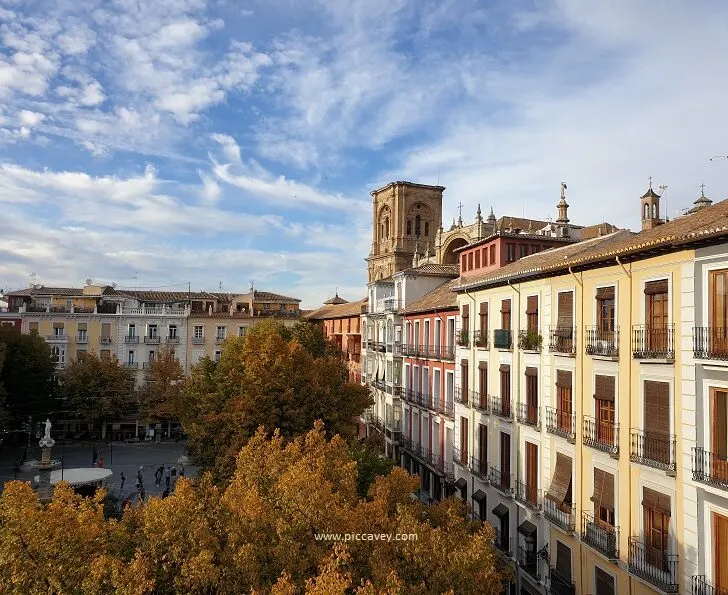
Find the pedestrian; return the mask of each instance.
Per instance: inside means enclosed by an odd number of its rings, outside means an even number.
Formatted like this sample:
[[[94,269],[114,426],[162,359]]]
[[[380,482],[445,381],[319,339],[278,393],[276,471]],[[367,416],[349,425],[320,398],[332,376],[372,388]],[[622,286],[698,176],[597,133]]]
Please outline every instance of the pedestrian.
[[[97,462],[97,466],[100,468],[103,467],[104,463],[104,461],[103,457],[100,457]]]
[[[157,487],[161,487],[162,477],[163,479],[164,473],[164,465],[160,465],[157,470],[158,474]]]
[[[180,471],[179,473],[180,477],[184,477],[185,473],[184,465],[181,465]]]
[[[96,446],[93,447],[92,456],[93,458],[92,463],[92,467],[96,466],[96,464],[98,457],[98,451],[96,447]]]
[[[123,490],[126,477],[124,473],[124,472],[121,472],[120,477],[121,482],[120,485],[120,494]]]
[[[167,488],[163,491],[162,496],[163,500],[164,499],[168,497],[170,494],[169,488]]]
[[[143,466],[140,466],[138,470],[137,477],[137,483],[142,486],[143,486],[143,476],[142,472],[143,470]]]
[[[170,487],[171,475],[171,471],[168,465],[165,469],[165,479],[166,487],[168,488]]]
[[[175,482],[177,478],[177,470],[176,466],[173,466],[171,471],[171,475],[173,482]]]

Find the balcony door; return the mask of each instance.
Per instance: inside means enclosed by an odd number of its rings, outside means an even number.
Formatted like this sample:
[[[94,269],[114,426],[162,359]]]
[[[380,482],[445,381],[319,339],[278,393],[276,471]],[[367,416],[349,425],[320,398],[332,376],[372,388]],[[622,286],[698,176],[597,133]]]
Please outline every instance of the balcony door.
[[[710,281],[710,306],[710,318],[709,322],[710,328],[710,349],[713,354],[728,356],[728,270],[711,272]]]
[[[647,563],[660,570],[667,570],[666,564],[668,551],[669,529],[671,510],[669,497],[648,488],[643,488],[644,530],[645,528]]]
[[[714,583],[716,588],[720,590],[728,590],[728,517],[713,513],[714,538],[713,557],[715,561],[714,572]]]
[[[713,467],[710,471],[712,477],[720,480],[724,482],[728,480],[728,390],[715,388],[711,388],[711,443],[711,448],[713,456]]]
[[[538,446],[529,442],[525,442],[526,450],[525,455],[526,471],[525,475],[526,491],[526,498],[529,503],[536,504],[537,500],[538,472]]]
[[[511,442],[511,435],[501,431],[500,438],[500,459],[501,481],[501,485],[510,485],[509,475],[510,476]]]
[[[668,347],[667,326],[668,328],[668,284],[666,280],[645,283],[645,292],[646,346],[648,351],[665,352]]]
[[[644,443],[643,456],[648,459],[669,465],[672,459],[672,443],[670,435],[670,413],[669,384],[664,382],[644,381]]]

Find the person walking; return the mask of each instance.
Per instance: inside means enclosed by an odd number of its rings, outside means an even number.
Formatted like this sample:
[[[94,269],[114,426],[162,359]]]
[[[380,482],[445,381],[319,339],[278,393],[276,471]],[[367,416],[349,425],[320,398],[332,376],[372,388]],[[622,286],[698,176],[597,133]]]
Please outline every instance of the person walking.
[[[137,483],[141,486],[143,487],[143,473],[142,475],[143,470],[143,466],[140,466],[138,470],[137,477]]]
[[[95,467],[98,457],[98,451],[96,447],[96,446],[93,447],[92,456],[92,467]]]
[[[179,477],[184,477],[185,473],[184,465],[182,463],[179,474],[181,476]]]
[[[171,470],[171,475],[172,483],[173,487],[176,483],[177,477],[177,470],[176,466],[173,466]]]
[[[166,488],[170,488],[171,475],[171,471],[168,465],[165,469],[165,478]]]
[[[120,485],[120,494],[123,490],[126,478],[124,472],[121,472],[120,477],[121,482]]]

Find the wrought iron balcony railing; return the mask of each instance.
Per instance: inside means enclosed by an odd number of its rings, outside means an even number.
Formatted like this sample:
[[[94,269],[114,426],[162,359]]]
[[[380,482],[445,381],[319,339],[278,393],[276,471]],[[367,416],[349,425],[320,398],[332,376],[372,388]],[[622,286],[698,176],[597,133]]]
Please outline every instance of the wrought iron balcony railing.
[[[610,357],[614,358],[619,356],[619,327],[617,326],[612,330],[603,330],[596,326],[585,326],[585,351],[587,355]]]
[[[547,496],[544,500],[543,507],[544,515],[551,523],[567,532],[575,532],[575,523],[576,511],[574,503],[560,503]]]
[[[542,500],[541,491],[534,485],[530,485],[517,479],[516,484],[515,499],[533,510],[540,510],[542,506]]]
[[[571,580],[571,578],[560,573],[557,568],[551,567],[549,573],[549,595],[575,595],[576,591],[575,582]]]
[[[494,329],[493,346],[497,349],[512,349],[512,331],[509,329]]]
[[[675,356],[674,333],[674,324],[669,324],[662,327],[653,327],[646,325],[633,325],[633,358],[638,359],[659,359],[674,360]]]
[[[576,331],[575,327],[560,327],[550,327],[549,332],[549,351],[552,353],[557,353],[570,355],[575,353],[576,347]]]
[[[582,542],[596,550],[606,557],[611,560],[619,560],[619,528],[595,519],[592,515],[585,511],[582,514],[581,537]]]
[[[599,421],[592,417],[588,416],[584,416],[583,421],[583,444],[610,454],[615,455],[619,454],[619,425],[614,423]]]
[[[708,484],[728,491],[728,460],[720,457],[700,447],[692,448],[692,468],[693,480]]]
[[[470,333],[465,329],[461,329],[458,334],[457,339],[457,345],[461,347],[465,347],[466,348],[470,346]]]
[[[482,393],[479,391],[472,391],[470,397],[470,405],[475,409],[483,413],[490,413],[490,397],[486,394]]]
[[[480,459],[473,456],[471,456],[470,467],[471,472],[482,480],[487,482],[488,478],[488,464],[484,459]]]
[[[630,456],[630,461],[671,472],[675,472],[676,468],[676,439],[675,435],[652,432],[647,432],[636,429],[630,429],[630,441],[631,445]]]
[[[453,462],[463,467],[468,468],[468,455],[467,451],[463,451],[459,448],[455,447],[453,450]]]
[[[519,567],[523,569],[525,572],[538,581],[541,578],[539,572],[539,562],[538,553],[532,550],[528,550],[522,546],[518,546],[517,555],[517,560]]]
[[[697,575],[692,577],[692,595],[728,595],[728,589],[720,588],[707,581],[705,575]]]
[[[703,359],[728,360],[728,329],[721,327],[693,327],[693,349],[695,358]]]
[[[649,548],[637,537],[630,537],[628,541],[629,546],[628,561],[628,569],[630,573],[653,585],[665,593],[679,593],[678,568],[679,557],[654,548]]]
[[[494,488],[507,495],[513,495],[513,478],[512,474],[504,472],[491,464],[489,474],[489,482]]]
[[[517,421],[520,423],[536,427],[540,427],[540,412],[538,407],[525,403],[518,403],[517,410]]]
[[[546,407],[546,423],[548,432],[570,440],[575,440],[575,416],[572,412],[550,407]]]
[[[469,390],[463,390],[459,387],[456,387],[454,390],[455,401],[459,403],[468,406]]]
[[[125,336],[125,343],[133,344],[138,343],[139,343],[139,336],[135,335],[129,335]],[[194,342],[194,337],[193,339],[193,344]]]
[[[503,535],[499,527],[494,527],[495,531],[495,535],[494,544],[496,548],[502,552],[506,553],[510,557],[512,554],[511,539],[507,536]]]
[[[476,330],[474,333],[474,343],[475,347],[483,349],[488,349],[488,330]]]
[[[440,359],[445,360],[454,360],[455,354],[455,350],[453,345],[445,345],[440,348]]]
[[[510,397],[503,398],[499,396],[491,396],[491,410],[492,414],[505,419],[512,419],[512,410]]]

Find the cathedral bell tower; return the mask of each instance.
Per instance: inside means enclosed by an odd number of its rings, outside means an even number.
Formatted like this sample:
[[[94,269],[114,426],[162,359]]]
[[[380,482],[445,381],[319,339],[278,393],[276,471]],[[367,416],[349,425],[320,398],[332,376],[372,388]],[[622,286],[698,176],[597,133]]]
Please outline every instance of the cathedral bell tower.
[[[663,222],[660,218],[660,195],[656,194],[652,187],[652,177],[650,177],[648,191],[640,198],[641,206],[641,219],[642,223],[641,228],[643,230],[651,229],[663,223]]]
[[[390,277],[395,273],[411,267],[417,244],[423,246],[435,241],[438,229],[441,225],[443,187],[397,181],[371,192],[373,212],[372,246],[368,259],[368,282]]]

